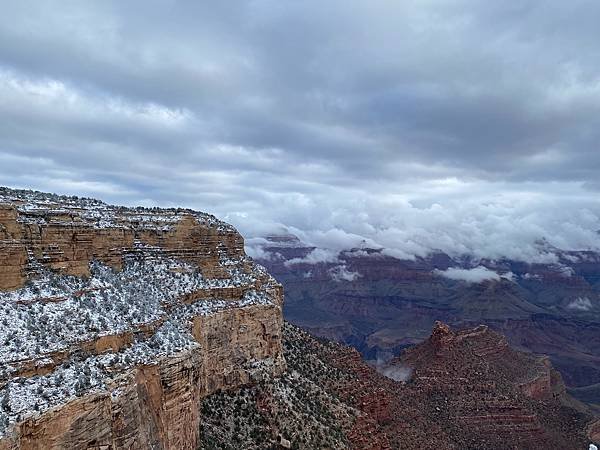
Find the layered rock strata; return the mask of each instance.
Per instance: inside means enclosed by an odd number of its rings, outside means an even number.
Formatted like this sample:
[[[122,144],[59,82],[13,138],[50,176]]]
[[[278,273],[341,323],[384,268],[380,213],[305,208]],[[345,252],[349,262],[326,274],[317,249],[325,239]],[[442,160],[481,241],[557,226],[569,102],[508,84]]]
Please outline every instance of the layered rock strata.
[[[277,447],[278,437],[283,436],[293,448],[310,449],[334,448],[363,450],[422,449],[476,450],[487,449],[537,449],[541,448],[573,450],[587,448],[591,442],[597,442],[599,427],[587,410],[566,394],[560,377],[544,359],[512,350],[504,338],[485,327],[456,331],[440,323],[434,329],[430,339],[407,351],[390,365],[375,368],[366,364],[357,350],[316,338],[289,324],[284,326],[284,353],[290,369],[283,377],[240,390],[213,394],[204,400],[201,449],[243,448],[253,450]]]
[[[457,448],[517,448],[521,449],[554,448],[574,449],[584,448],[591,437],[586,428],[592,419],[589,409],[568,395],[561,377],[547,358],[513,350],[508,344],[506,338],[483,325],[472,329],[454,330],[445,324],[437,322],[428,340],[406,351],[381,372],[392,374],[401,369],[407,373],[406,398],[413,397],[430,418],[442,427]]]
[[[282,288],[264,269],[245,256],[243,239],[234,228],[210,215],[182,209],[128,208],[110,206],[96,200],[54,196],[35,192],[0,189],[0,449],[197,449],[199,437],[200,403],[206,395],[279,375],[285,370],[281,339]]]

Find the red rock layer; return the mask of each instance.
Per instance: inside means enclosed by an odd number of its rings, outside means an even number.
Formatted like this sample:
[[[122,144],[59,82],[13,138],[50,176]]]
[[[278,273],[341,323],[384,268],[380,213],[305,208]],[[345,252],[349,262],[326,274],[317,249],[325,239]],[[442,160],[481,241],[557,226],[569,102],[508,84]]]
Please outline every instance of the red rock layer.
[[[368,448],[369,442],[376,443],[373,448],[421,449],[425,448],[468,449],[494,448],[503,449],[528,449],[547,448],[576,449],[585,447],[597,427],[591,426],[586,437],[586,427],[591,417],[585,408],[567,395],[560,376],[551,366],[547,358],[540,358],[511,350],[503,337],[483,326],[456,333],[444,324],[438,324],[427,341],[407,351],[385,369],[402,368],[413,373],[406,383],[395,381],[380,374],[363,362],[358,352],[331,343],[323,353],[330,364],[351,375],[348,379],[338,381],[334,386],[341,397],[366,414],[359,424],[370,421],[372,425],[369,431],[351,433],[349,437],[355,448]]]

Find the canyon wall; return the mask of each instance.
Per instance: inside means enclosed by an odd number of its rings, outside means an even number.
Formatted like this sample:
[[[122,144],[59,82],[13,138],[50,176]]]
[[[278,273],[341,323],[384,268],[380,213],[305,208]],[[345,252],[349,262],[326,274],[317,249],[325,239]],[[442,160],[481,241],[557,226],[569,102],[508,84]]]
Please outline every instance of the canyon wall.
[[[264,269],[245,256],[243,239],[234,228],[210,215],[182,209],[154,209],[112,207],[96,200],[62,197],[35,192],[0,189],[0,342],[0,450],[27,449],[196,449],[199,441],[200,402],[207,395],[280,375],[286,368],[281,341],[283,292],[281,287]]]

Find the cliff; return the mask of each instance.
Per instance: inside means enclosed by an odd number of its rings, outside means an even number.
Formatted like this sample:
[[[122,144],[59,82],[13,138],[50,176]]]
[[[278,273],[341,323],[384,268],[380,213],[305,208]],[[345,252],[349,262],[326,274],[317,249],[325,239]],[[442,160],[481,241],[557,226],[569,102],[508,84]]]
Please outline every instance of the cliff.
[[[522,449],[553,448],[570,449],[585,448],[589,439],[595,439],[586,429],[593,419],[589,409],[568,395],[560,375],[552,366],[548,358],[518,351],[511,348],[504,336],[483,325],[470,329],[454,330],[444,323],[437,322],[429,339],[403,352],[400,357],[390,362],[381,372],[390,374],[402,369],[410,374],[405,387],[406,401],[412,397],[412,408],[439,426],[455,448],[517,448]]]
[[[5,189],[0,190],[0,449],[196,449],[199,443],[200,405],[206,395],[281,374],[285,369],[281,339],[283,290],[264,269],[245,256],[243,239],[234,228],[212,216],[190,210],[113,207],[95,200]]]

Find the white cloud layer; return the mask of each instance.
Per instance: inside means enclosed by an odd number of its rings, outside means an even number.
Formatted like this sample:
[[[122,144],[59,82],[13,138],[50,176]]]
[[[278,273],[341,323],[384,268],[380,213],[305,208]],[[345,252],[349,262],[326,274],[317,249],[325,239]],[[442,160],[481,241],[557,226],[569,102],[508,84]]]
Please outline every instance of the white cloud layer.
[[[349,270],[345,264],[342,264],[329,269],[329,273],[333,281],[354,281],[361,276],[359,272],[353,272]]]
[[[400,382],[407,382],[411,378],[413,371],[410,367],[402,365],[389,365],[379,369],[380,373],[387,377]]]
[[[513,275],[512,273],[500,274],[487,268],[482,266],[480,266],[469,269],[453,268],[449,268],[443,271],[439,270],[435,270],[434,273],[436,274],[452,280],[463,281],[470,283],[481,283],[485,281],[499,281],[502,279],[512,280]]]
[[[334,263],[338,262],[338,252],[327,249],[317,248],[308,253],[305,257],[299,258],[295,258],[285,261],[284,265],[287,267],[291,267],[298,264],[307,264],[330,263]]]
[[[529,192],[514,190],[514,186],[503,185],[499,194],[494,192],[495,187],[484,183],[466,184],[460,200],[441,193],[434,194],[437,202],[423,196],[414,201],[383,193],[372,194],[367,191],[350,200],[342,194],[327,198],[319,196],[319,200],[295,207],[282,205],[278,210],[274,203],[269,217],[262,213],[239,220],[234,216],[227,217],[247,235],[255,235],[254,222],[260,223],[259,232],[264,232],[265,223],[273,222],[273,232],[283,228],[297,235],[306,243],[328,251],[330,257],[340,251],[359,247],[384,248],[383,254],[403,259],[410,259],[439,250],[455,257],[466,254],[479,258],[499,259],[503,257],[529,262],[556,263],[558,249],[569,250],[600,249],[600,216],[595,199],[566,195],[557,191],[548,192],[534,191],[534,185]],[[276,222],[273,213],[284,218],[294,226],[285,227]],[[310,257],[324,256],[321,250]]]

